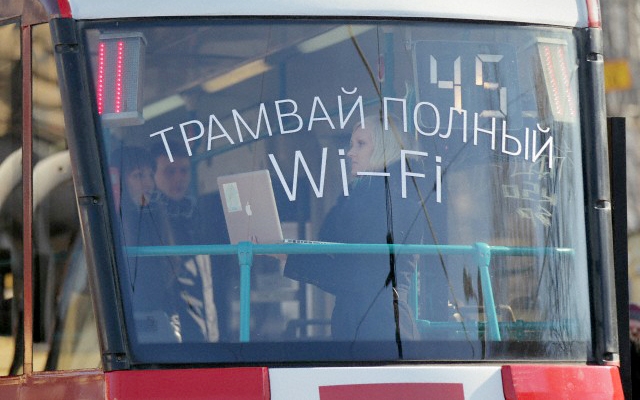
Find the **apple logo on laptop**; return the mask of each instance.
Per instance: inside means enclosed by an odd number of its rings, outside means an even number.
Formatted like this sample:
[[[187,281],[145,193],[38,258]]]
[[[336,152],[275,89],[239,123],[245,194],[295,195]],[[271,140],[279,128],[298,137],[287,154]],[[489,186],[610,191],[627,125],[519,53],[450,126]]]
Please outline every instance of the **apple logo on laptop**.
[[[251,207],[249,203],[247,203],[245,207],[245,211],[248,216],[252,216],[252,212]]]

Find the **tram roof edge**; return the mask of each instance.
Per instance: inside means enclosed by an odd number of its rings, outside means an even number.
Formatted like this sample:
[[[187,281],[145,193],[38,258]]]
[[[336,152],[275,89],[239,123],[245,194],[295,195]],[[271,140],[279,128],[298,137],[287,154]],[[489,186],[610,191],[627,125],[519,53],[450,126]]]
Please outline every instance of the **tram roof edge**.
[[[23,15],[33,14],[33,4],[40,3],[50,18],[59,16],[70,17],[81,20],[96,19],[185,16],[235,16],[239,17],[254,16],[309,17],[365,17],[388,18],[434,18],[527,23],[573,27],[587,27],[589,23],[587,4],[588,0],[540,0],[533,2],[529,0],[494,0],[490,2],[473,0],[414,0],[402,1],[374,0],[306,0],[302,1],[282,0],[251,0],[240,2],[224,0],[183,0],[179,1],[153,0],[111,0],[107,1],[85,0],[0,0],[0,20],[18,16],[22,10]],[[39,11],[35,19],[42,18]]]

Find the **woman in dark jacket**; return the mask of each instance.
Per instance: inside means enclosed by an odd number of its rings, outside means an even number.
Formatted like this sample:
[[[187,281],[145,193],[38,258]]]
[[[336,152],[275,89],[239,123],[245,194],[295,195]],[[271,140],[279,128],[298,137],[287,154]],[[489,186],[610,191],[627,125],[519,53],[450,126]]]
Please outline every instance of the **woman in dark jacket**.
[[[143,148],[131,146],[121,146],[110,157],[113,192],[120,195],[116,198],[117,211],[121,221],[122,235],[125,246],[142,246],[167,245],[172,243],[171,227],[165,211],[155,199],[157,195],[154,177],[155,163],[150,154]],[[130,257],[127,264],[130,289],[138,338],[142,342],[178,342],[183,340],[183,334],[178,317],[179,301],[173,294],[177,280],[175,271],[179,263],[176,257]]]
[[[160,225],[161,221],[154,221],[153,214],[153,205],[151,201],[155,191],[155,183],[154,178],[155,166],[150,154],[142,148],[130,146],[123,146],[113,153],[111,160],[111,166],[114,179],[114,193],[120,193],[117,203],[122,223],[125,244],[131,246],[162,244],[167,241],[161,238],[166,227]]]
[[[319,235],[319,240],[339,243],[418,244],[423,242],[425,230],[422,198],[409,178],[403,197],[401,174],[401,150],[406,149],[408,140],[404,139],[391,119],[388,130],[383,125],[378,117],[369,117],[353,129],[348,156],[351,162],[352,179],[348,196],[341,197],[325,219]],[[418,339],[414,316],[408,302],[408,297],[419,259],[416,255],[356,254],[344,255],[317,255],[289,256],[284,274],[293,279],[312,284],[336,296],[331,322],[331,331],[333,339],[346,341],[363,340],[390,341]]]

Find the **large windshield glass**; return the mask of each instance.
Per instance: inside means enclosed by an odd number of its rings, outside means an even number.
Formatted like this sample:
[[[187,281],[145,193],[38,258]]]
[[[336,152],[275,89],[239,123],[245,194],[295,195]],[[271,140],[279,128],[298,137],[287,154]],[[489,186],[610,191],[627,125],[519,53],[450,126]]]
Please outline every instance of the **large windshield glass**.
[[[436,22],[186,19],[85,24],[85,38],[105,162],[109,172],[120,287],[135,363],[255,363],[313,361],[586,359],[590,330],[583,198],[576,42],[571,30]]]

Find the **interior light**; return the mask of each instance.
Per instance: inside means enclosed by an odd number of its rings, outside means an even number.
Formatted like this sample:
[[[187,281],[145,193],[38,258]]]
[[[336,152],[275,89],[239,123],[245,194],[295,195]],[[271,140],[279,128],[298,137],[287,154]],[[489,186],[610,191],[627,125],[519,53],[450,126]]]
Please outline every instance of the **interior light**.
[[[259,59],[248,63],[216,77],[202,84],[203,89],[210,93],[217,92],[237,84],[243,81],[266,72],[273,68],[263,59]],[[297,47],[300,52],[305,53],[311,53],[341,42],[347,40],[364,32],[374,29],[374,26],[368,25],[343,25],[307,40],[300,43]]]
[[[186,104],[183,98],[179,95],[173,95],[148,105],[143,108],[143,117],[145,120],[149,120],[183,106]]]
[[[298,50],[303,53],[312,53],[349,39],[353,36],[356,36],[372,29],[374,29],[374,26],[368,25],[344,25],[328,31],[324,33],[302,42],[297,46]]]
[[[259,59],[243,65],[230,71],[216,77],[202,84],[203,89],[208,92],[211,93],[219,91],[266,72],[270,70],[271,66],[266,63],[264,59]]]

